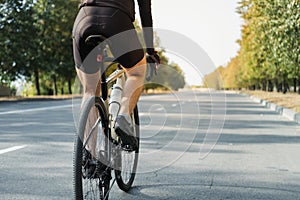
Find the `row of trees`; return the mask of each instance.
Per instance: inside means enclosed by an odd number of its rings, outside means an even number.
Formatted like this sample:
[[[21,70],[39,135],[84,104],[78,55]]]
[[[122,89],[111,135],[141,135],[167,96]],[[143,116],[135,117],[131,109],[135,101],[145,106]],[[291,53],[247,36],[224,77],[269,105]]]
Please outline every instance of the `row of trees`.
[[[231,60],[226,67],[220,67],[211,74],[205,77],[209,87],[261,89],[267,91],[273,91],[274,87],[278,91],[286,92],[292,85],[296,93],[297,85],[300,86],[300,36],[299,32],[300,28],[300,0],[283,1],[279,0],[241,0],[239,3],[238,12],[244,21],[242,29],[242,37],[238,42],[240,45],[240,49],[236,57]]]
[[[67,89],[68,93],[72,93],[71,88],[71,84],[75,77],[74,66],[72,59],[72,42],[71,38],[72,24],[76,15],[78,6],[78,2],[74,1],[50,0],[41,0],[37,1],[33,0],[6,0],[0,7],[0,64],[0,84],[7,85],[21,77],[34,83],[36,90],[36,94],[57,94],[60,88],[62,94]]]
[[[5,0],[0,6],[0,85],[10,86],[12,82],[20,79],[24,79],[28,82],[33,83],[37,95],[46,94],[55,94],[72,93],[72,86],[76,77],[76,73],[74,69],[74,65],[72,51],[72,28],[78,9],[79,1],[75,0],[15,0]],[[184,81],[183,74],[179,67],[172,63],[172,68],[176,68],[180,77],[183,81],[179,87],[184,87]],[[160,76],[159,80],[165,85],[171,86],[172,89],[177,89],[172,86],[165,77]],[[162,59],[165,64],[170,64],[168,59],[160,52]],[[147,87],[154,88],[154,84]]]

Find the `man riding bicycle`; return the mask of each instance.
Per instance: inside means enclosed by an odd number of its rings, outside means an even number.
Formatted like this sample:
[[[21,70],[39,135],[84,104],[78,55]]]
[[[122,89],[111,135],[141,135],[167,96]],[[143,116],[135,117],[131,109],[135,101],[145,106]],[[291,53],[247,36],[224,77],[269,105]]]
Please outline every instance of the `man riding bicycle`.
[[[98,82],[101,76],[99,70],[95,72],[90,70],[88,65],[84,65],[84,61],[92,50],[92,47],[86,44],[86,39],[92,35],[101,35],[106,38],[117,37],[110,42],[110,49],[113,54],[126,72],[127,78],[123,91],[123,95],[121,99],[121,107],[118,115],[116,119],[115,129],[116,133],[121,139],[122,143],[129,146],[134,150],[137,146],[137,141],[133,134],[133,127],[131,123],[130,115],[136,105],[141,94],[146,72],[146,59],[144,51],[133,24],[135,17],[135,9],[134,0],[83,0],[80,5],[80,10],[74,23],[73,32],[73,51],[77,74],[83,86],[84,92],[83,101],[96,94]],[[151,5],[151,0],[137,0],[139,8],[144,38],[146,45],[146,51],[152,60],[159,65],[160,59],[156,51],[154,50]],[[118,34],[121,34],[126,31],[126,37],[118,37]]]

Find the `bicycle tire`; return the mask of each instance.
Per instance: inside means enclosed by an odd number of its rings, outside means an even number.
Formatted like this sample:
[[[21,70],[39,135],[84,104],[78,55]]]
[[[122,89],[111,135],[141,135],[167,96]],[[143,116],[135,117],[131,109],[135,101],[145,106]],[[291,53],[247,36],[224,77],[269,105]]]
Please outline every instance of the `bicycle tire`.
[[[133,120],[135,129],[135,133],[138,141],[138,147],[135,151],[131,152],[128,152],[121,150],[118,153],[118,161],[119,165],[117,169],[115,169],[115,173],[116,181],[120,189],[126,192],[127,192],[131,189],[133,182],[135,178],[138,161],[139,148],[140,144],[140,136],[139,119],[138,110],[137,106],[136,106],[133,112]],[[131,170],[123,169],[127,167],[128,158],[127,160],[125,156],[121,155],[123,154],[130,154],[133,159],[133,161],[131,161],[131,166],[132,164]],[[124,176],[128,176],[127,178]]]
[[[108,122],[106,112],[105,105],[100,97],[92,97],[87,100],[82,108],[78,124],[77,134],[75,138],[74,146],[73,165],[73,175],[74,195],[74,199],[78,200],[89,199],[96,199],[107,200],[108,198],[110,188],[110,179],[111,173],[110,168],[107,174],[105,172],[105,177],[101,175],[101,176],[94,178],[90,178],[84,177],[83,154],[83,135],[85,131],[88,118],[90,113],[94,107],[100,118],[100,122],[104,130],[105,135],[108,136]]]

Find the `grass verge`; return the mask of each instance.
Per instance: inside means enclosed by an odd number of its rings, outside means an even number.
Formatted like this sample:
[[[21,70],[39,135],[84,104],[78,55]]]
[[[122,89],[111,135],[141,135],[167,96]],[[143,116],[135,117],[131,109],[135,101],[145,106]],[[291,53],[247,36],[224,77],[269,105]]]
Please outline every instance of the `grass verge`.
[[[285,108],[288,108],[300,113],[300,95],[296,93],[290,92],[286,93],[286,94],[275,92],[256,91],[252,91],[246,90],[241,92],[267,101],[270,102],[274,103]]]

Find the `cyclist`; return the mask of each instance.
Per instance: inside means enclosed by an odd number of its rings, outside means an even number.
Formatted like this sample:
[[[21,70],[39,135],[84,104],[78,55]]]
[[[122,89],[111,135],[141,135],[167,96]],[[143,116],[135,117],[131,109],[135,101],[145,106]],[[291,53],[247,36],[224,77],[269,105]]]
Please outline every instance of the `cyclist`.
[[[120,33],[125,32],[125,38],[121,36],[111,41],[110,48],[113,54],[117,56],[117,60],[122,66],[126,72],[127,78],[123,91],[123,95],[121,101],[121,107],[118,115],[116,119],[115,130],[117,135],[121,138],[122,144],[133,149],[137,148],[137,141],[133,134],[133,127],[131,123],[130,115],[133,111],[141,94],[146,72],[146,59],[145,54],[134,27],[133,23],[135,19],[135,10],[134,0],[83,0],[80,5],[80,9],[75,21],[73,29],[73,51],[77,74],[83,86],[84,90],[83,102],[89,97],[95,95],[99,81],[100,75],[100,71],[93,71],[91,66],[82,64],[92,49],[85,42],[86,38],[91,35],[102,35],[107,38],[118,35]],[[151,0],[137,0],[138,3],[144,38],[146,45],[146,51],[152,60],[159,65],[160,59],[157,53],[154,49],[151,7]]]

